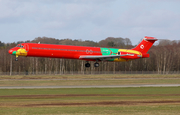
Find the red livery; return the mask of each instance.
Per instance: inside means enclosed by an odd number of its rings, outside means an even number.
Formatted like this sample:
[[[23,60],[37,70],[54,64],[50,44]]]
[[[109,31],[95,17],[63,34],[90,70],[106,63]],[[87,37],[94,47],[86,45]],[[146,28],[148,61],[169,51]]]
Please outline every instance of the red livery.
[[[94,65],[96,67],[100,66],[99,65],[98,61],[115,61],[119,62],[123,61],[127,61],[135,59],[144,58],[148,58],[149,56],[149,54],[147,54],[148,50],[150,49],[153,44],[157,39],[153,37],[148,37],[146,36],[139,45],[132,49],[122,49],[112,48],[92,47],[79,46],[61,45],[50,44],[30,43],[23,43],[19,44],[15,47],[9,50],[9,53],[16,56],[16,61],[18,61],[18,56],[23,56],[30,57],[28,56],[35,57],[43,57],[56,58],[73,59],[77,59],[86,60],[87,62],[85,65],[86,67],[90,67],[90,63],[88,63],[88,61],[96,61]]]

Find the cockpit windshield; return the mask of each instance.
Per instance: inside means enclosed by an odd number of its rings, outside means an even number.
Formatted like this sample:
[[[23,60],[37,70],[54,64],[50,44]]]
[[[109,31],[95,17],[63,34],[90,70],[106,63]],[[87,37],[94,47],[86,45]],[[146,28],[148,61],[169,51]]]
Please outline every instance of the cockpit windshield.
[[[15,47],[19,47],[22,48],[25,47],[20,44],[19,44]]]

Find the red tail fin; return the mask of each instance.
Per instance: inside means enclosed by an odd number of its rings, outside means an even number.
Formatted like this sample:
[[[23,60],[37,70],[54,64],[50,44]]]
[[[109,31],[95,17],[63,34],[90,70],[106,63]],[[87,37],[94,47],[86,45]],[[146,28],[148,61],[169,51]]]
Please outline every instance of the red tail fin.
[[[140,51],[142,53],[147,53],[148,51],[151,47],[156,40],[157,42],[157,39],[153,37],[149,37],[145,36],[139,45],[132,49],[133,50]]]

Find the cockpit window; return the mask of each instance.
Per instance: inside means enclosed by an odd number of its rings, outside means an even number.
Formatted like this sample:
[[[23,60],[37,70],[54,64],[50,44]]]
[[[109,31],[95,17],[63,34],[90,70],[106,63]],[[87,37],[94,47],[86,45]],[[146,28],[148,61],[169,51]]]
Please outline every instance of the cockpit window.
[[[15,47],[19,47],[22,48],[25,47],[20,44],[19,44]]]

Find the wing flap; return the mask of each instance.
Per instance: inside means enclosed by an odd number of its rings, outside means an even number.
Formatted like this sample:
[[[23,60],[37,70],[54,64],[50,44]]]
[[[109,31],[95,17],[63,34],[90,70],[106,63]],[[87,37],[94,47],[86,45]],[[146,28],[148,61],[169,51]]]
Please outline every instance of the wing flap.
[[[124,55],[100,55],[102,56],[98,55],[88,55],[80,56],[79,59],[92,59],[102,61],[108,60],[112,59],[119,58],[122,56],[130,56],[133,54],[126,54]]]

